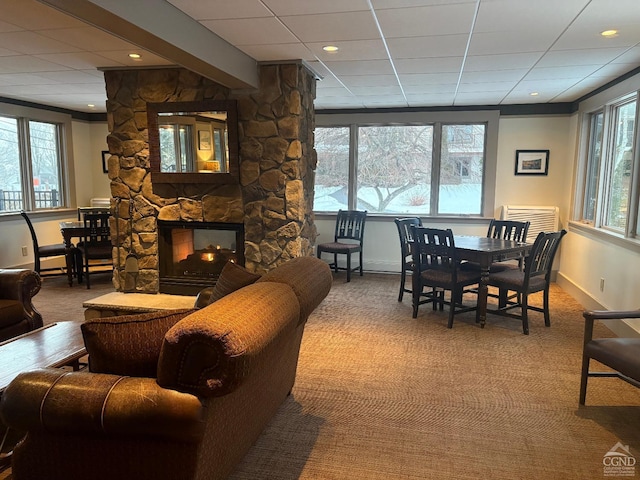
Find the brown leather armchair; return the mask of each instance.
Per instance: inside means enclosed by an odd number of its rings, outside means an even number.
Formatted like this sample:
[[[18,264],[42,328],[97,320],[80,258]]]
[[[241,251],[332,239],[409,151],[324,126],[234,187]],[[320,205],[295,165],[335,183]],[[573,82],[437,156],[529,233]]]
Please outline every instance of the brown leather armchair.
[[[32,299],[41,289],[41,278],[37,272],[27,269],[0,269],[0,342],[44,326],[41,314],[37,311],[32,303]]]

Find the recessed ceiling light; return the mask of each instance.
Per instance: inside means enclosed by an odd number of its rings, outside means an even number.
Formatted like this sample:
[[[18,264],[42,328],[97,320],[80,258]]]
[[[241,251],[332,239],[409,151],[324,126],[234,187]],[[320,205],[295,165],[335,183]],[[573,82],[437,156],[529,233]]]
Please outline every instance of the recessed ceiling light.
[[[137,53],[131,53],[130,52],[129,57],[135,60],[136,59],[140,59],[141,57],[141,55]]]
[[[93,104],[88,104],[87,106],[90,108],[94,108],[96,106]]]
[[[617,36],[618,32],[618,30],[612,29],[610,30],[606,30],[601,32],[601,35],[604,37],[613,37]]]
[[[332,53],[337,52],[339,49],[339,47],[332,45],[326,45],[328,46],[324,46],[323,49],[325,52]]]
[[[540,94],[537,92],[532,92],[531,91],[530,96],[537,96]]]

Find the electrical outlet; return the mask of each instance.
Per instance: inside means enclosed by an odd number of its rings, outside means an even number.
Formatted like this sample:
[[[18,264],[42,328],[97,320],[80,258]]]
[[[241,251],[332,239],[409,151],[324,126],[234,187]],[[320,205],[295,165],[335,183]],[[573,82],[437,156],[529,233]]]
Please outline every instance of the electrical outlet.
[[[28,250],[27,246],[22,246],[21,248],[22,256],[27,256],[28,254]]]
[[[600,280],[600,291],[603,292],[604,290],[605,284],[605,280],[606,279],[602,278]]]

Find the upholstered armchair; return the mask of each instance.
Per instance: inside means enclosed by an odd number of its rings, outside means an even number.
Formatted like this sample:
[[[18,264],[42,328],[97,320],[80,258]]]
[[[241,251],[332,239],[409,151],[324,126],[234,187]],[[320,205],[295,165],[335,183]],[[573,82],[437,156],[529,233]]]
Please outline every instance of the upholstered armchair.
[[[0,269],[0,342],[44,326],[41,314],[37,311],[32,303],[32,299],[41,289],[41,278],[36,272],[28,269]]]

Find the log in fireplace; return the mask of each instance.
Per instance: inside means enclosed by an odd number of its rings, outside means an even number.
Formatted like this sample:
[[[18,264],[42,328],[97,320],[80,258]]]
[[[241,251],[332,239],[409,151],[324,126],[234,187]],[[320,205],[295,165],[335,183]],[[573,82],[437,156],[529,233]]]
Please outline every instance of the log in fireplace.
[[[225,263],[232,262],[244,266],[244,225],[240,223],[165,221],[158,221],[159,292],[163,293],[185,295],[195,295],[204,288],[215,284]]]

